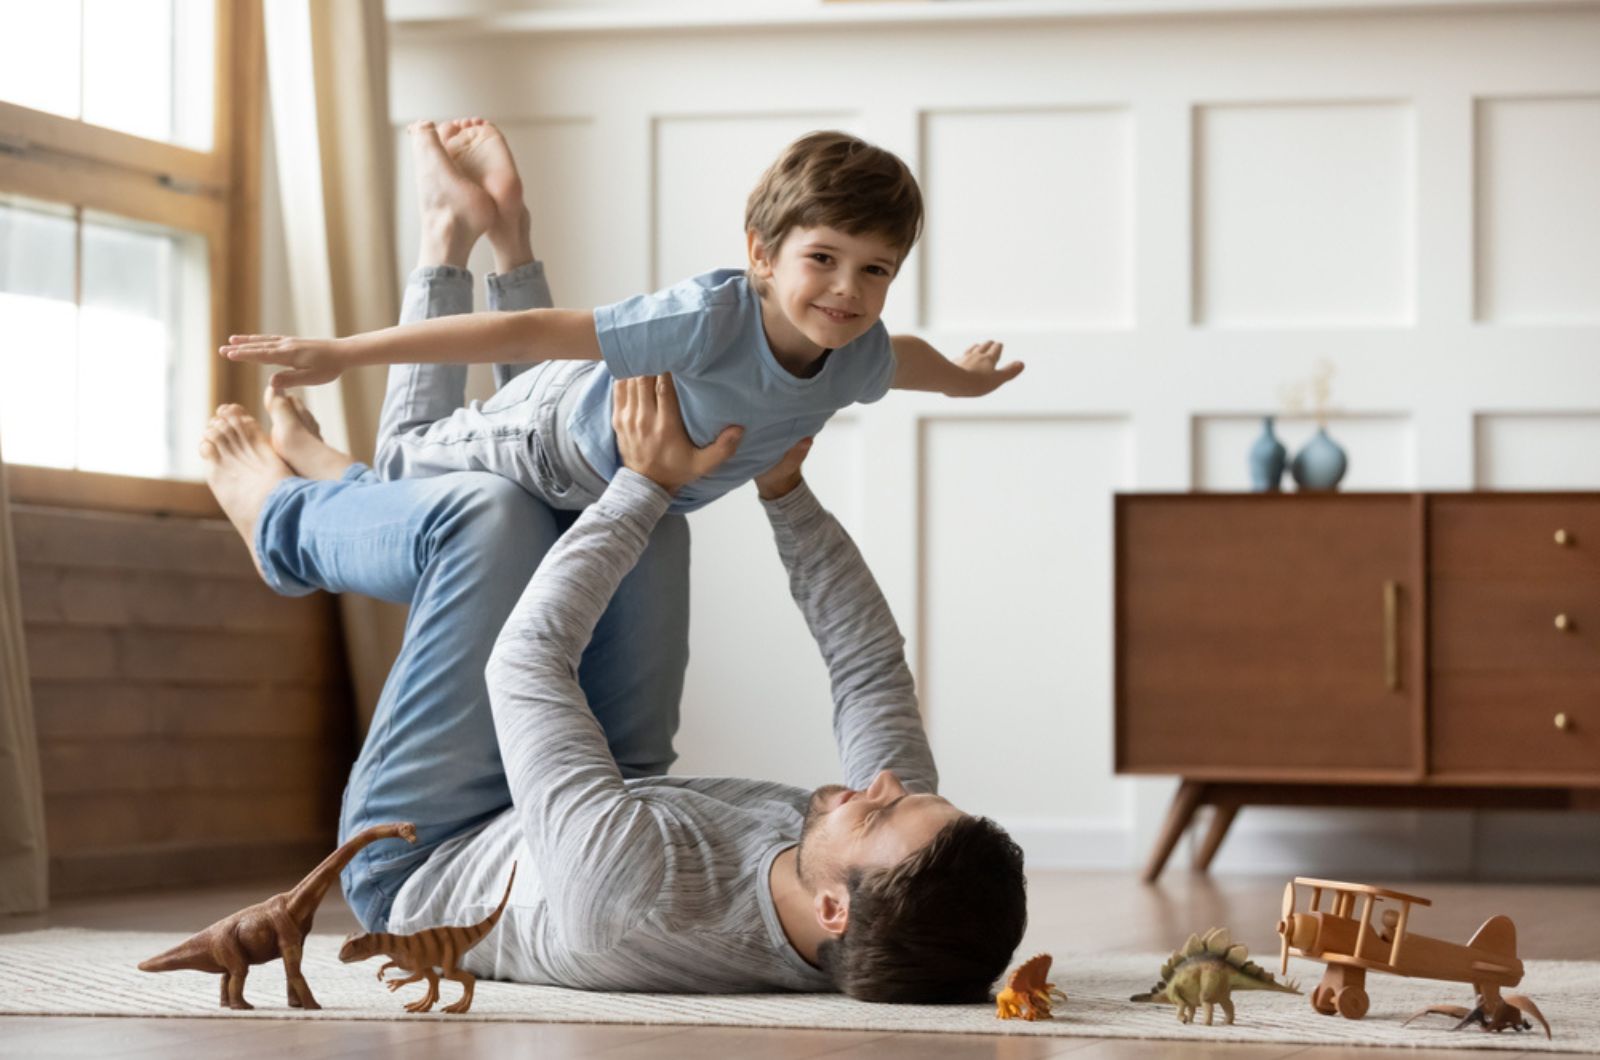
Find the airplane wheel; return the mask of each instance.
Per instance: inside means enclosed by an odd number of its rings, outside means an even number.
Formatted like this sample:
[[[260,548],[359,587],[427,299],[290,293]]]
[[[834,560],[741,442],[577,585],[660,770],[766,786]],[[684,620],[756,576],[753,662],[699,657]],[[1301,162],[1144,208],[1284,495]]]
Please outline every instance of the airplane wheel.
[[[1313,990],[1310,998],[1310,1002],[1314,1010],[1322,1015],[1333,1016],[1338,1010],[1336,1006],[1334,992],[1331,988],[1320,985]]]
[[[1361,987],[1351,986],[1339,990],[1335,998],[1335,1003],[1339,1014],[1347,1019],[1358,1020],[1364,1017],[1369,1007],[1369,997]]]

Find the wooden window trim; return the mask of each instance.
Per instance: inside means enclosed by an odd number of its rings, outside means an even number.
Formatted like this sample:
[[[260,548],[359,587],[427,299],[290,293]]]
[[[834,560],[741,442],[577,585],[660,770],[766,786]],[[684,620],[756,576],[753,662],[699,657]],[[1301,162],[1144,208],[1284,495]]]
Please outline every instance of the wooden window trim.
[[[0,101],[0,192],[100,211],[201,235],[207,239],[210,277],[210,349],[221,345],[228,334],[259,331],[260,215],[264,77],[264,35],[261,0],[216,0],[215,92],[213,150],[204,153]],[[221,514],[203,484],[8,464],[11,499],[21,502],[128,512],[212,516]],[[254,400],[248,366],[211,358],[210,405]],[[191,415],[204,416],[208,409],[193,409]]]
[[[7,464],[6,473],[9,501],[13,503],[114,512],[210,518],[219,518],[224,514],[204,483],[176,480],[151,479],[74,470]]]

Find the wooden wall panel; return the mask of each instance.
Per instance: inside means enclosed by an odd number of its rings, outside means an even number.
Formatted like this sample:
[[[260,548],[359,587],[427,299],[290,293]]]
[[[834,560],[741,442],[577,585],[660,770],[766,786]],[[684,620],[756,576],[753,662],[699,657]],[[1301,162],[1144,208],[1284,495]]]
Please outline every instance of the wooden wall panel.
[[[221,520],[150,517],[14,505],[22,607],[39,737],[55,895],[222,880],[308,869],[334,841],[339,796],[352,754],[351,708],[332,597],[282,598],[263,586],[231,525]]]

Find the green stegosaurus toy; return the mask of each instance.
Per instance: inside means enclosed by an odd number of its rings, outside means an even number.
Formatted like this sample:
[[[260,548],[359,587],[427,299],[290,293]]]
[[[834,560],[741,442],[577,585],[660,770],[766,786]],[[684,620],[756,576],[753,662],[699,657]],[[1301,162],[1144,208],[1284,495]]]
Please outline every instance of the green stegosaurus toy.
[[[1221,1005],[1228,1025],[1234,1024],[1235,1008],[1231,999],[1232,992],[1239,990],[1265,990],[1301,994],[1296,982],[1278,983],[1271,974],[1249,960],[1246,946],[1232,943],[1228,930],[1215,927],[1203,936],[1191,935],[1182,949],[1174,952],[1162,968],[1159,982],[1147,993],[1135,995],[1130,999],[1138,1003],[1167,999],[1177,1007],[1180,1021],[1187,1024],[1193,1020],[1197,1008],[1204,1007],[1205,1024],[1213,1023],[1213,1006]]]

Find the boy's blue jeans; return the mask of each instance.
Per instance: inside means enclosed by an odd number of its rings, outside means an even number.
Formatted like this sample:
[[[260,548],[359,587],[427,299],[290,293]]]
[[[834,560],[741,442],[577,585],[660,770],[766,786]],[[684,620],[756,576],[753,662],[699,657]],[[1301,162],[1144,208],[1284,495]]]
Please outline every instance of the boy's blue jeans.
[[[384,840],[359,853],[342,875],[346,898],[367,930],[383,930],[394,897],[408,876],[442,841],[482,824],[512,806],[494,732],[483,671],[500,628],[544,554],[579,513],[553,510],[504,478],[471,472],[384,482],[360,464],[336,482],[288,478],[266,499],[254,537],[265,579],[278,593],[353,592],[411,605],[403,645],[382,692],[366,739],[344,792],[339,841],[373,824],[408,820],[418,827],[417,845]],[[672,748],[687,657],[689,535],[683,516],[663,518],[636,568],[623,580],[581,661],[579,677],[624,777],[664,773],[676,756]],[[458,269],[440,293],[437,270],[419,270],[408,286],[404,318],[470,310],[470,277]],[[425,366],[405,366],[405,384],[433,399]]]

